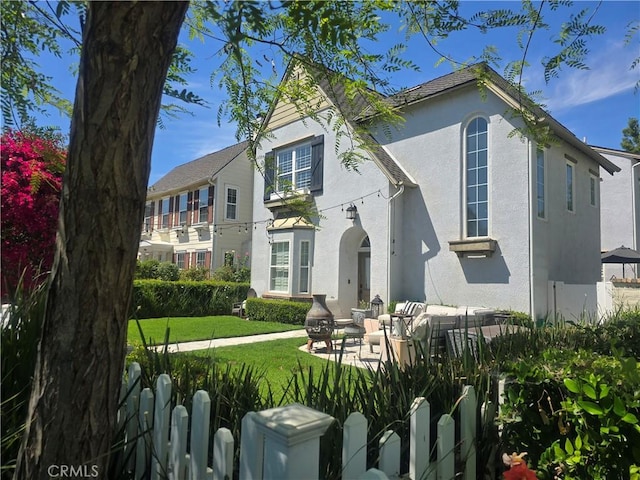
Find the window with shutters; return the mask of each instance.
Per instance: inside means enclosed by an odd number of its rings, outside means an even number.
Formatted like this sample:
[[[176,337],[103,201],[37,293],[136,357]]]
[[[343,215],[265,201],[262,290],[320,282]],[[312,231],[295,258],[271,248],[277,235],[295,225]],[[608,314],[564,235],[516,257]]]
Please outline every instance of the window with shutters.
[[[265,155],[265,181],[264,200],[268,201],[292,193],[312,193],[322,190],[323,176],[323,160],[324,136],[321,135],[302,142],[277,148]]]
[[[187,221],[187,213],[188,197],[187,193],[183,193],[179,195],[179,225],[186,225]]]
[[[198,216],[198,223],[206,223],[208,220],[208,206],[209,188],[205,187],[199,190],[198,202],[197,206]]]
[[[170,203],[171,203],[169,198],[165,198],[159,201],[159,209],[161,217],[161,227],[167,229],[165,228],[169,228],[170,222]]]
[[[145,206],[144,221],[144,232],[148,233],[152,231],[153,227],[152,225],[154,213],[154,202],[146,202]]]

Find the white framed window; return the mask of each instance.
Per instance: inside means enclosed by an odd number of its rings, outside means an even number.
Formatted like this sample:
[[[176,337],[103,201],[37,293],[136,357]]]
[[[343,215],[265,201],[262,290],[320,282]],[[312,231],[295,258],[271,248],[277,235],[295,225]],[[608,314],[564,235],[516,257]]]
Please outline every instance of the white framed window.
[[[165,198],[160,201],[160,211],[162,218],[162,228],[169,228],[170,220],[170,198]]]
[[[206,251],[204,250],[198,250],[200,251],[196,251],[196,267],[206,267]]]
[[[185,264],[186,252],[182,251],[180,252],[176,252],[176,256],[175,263],[178,267],[179,269],[183,269],[185,268]]]
[[[198,204],[197,208],[198,212],[198,223],[206,223],[208,220],[208,207],[209,187],[204,187],[199,190],[198,199]]]
[[[149,232],[152,230],[153,214],[153,202],[146,202],[145,205],[144,222],[143,224],[144,232]]]
[[[570,212],[574,212],[575,210],[574,188],[575,180],[575,176],[574,167],[573,163],[568,162],[566,165],[566,209]]]
[[[489,212],[488,148],[488,125],[486,119],[479,116],[470,121],[466,129],[465,137],[466,167],[465,171],[466,187],[466,237],[483,237],[488,236]]]
[[[279,292],[288,292],[289,288],[289,260],[290,256],[289,245],[289,241],[273,242],[271,246],[270,265],[270,291]]]
[[[598,188],[599,178],[591,173],[590,178],[590,205],[594,207],[596,207],[598,202],[597,203],[598,197]]]
[[[238,188],[233,186],[226,186],[225,191],[225,218],[228,220],[237,220],[238,196]]]
[[[546,162],[544,150],[540,149],[536,149],[536,193],[537,217],[544,220],[547,216],[546,207]]]
[[[276,170],[277,174],[276,183],[276,191],[281,192],[288,190],[297,190],[309,188],[311,181],[312,147],[310,142],[305,144],[276,152]]]
[[[298,293],[310,293],[309,287],[310,283],[310,241],[306,240],[302,240],[300,243],[300,249],[299,272]]]
[[[179,195],[179,208],[178,206],[179,214],[179,225],[186,225],[187,221],[187,211],[188,197],[187,193],[183,193]]]

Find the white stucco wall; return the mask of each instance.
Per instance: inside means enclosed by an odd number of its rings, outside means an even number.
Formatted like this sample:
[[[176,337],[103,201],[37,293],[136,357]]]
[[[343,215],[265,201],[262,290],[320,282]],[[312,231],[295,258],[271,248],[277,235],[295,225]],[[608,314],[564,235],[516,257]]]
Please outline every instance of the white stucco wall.
[[[640,165],[640,163],[626,157],[605,153],[601,154],[622,169],[612,176],[607,173],[602,173],[601,192],[601,247],[603,251],[611,250],[623,245],[638,250],[640,243],[637,236],[640,229],[640,166],[633,167],[633,165]],[[623,279],[623,269],[621,265],[604,264],[604,281],[608,280],[613,276]],[[633,265],[625,265],[624,273],[626,277],[635,277]]]
[[[546,218],[540,220],[534,211],[533,229],[534,235],[534,265],[535,313],[538,318],[552,314],[555,308],[562,304],[563,314],[576,316],[585,309],[586,304],[590,310],[595,303],[595,287],[586,289],[589,298],[585,299],[578,295],[575,301],[565,299],[561,302],[551,297],[549,285],[556,281],[567,285],[566,292],[572,291],[571,286],[589,285],[594,287],[600,276],[600,248],[599,239],[600,223],[598,201],[594,207],[590,201],[590,180],[593,174],[599,172],[599,166],[592,160],[565,144],[554,144],[545,149],[546,163]],[[567,211],[566,188],[566,171],[567,161],[573,165],[575,178],[574,191],[574,212]],[[568,160],[567,155],[575,162]]]
[[[335,315],[348,315],[351,307],[357,306],[357,246],[365,235],[369,236],[371,247],[371,298],[377,293],[387,302],[387,253],[388,249],[387,218],[387,201],[385,197],[389,197],[389,181],[370,160],[359,165],[359,173],[346,170],[339,162],[335,148],[335,133],[308,119],[306,125],[301,122],[295,122],[276,129],[272,132],[273,137],[263,141],[257,153],[258,162],[263,162],[265,153],[276,148],[317,135],[324,135],[324,178],[322,192],[314,194],[315,205],[322,216],[313,220],[318,227],[313,233],[313,258],[311,284],[313,293],[324,293]],[[269,283],[270,241],[293,234],[293,230],[267,231],[266,224],[259,224],[253,234],[252,247],[252,286],[259,295],[269,295]],[[272,212],[265,207],[263,198],[264,180],[261,174],[256,170],[254,185],[254,222],[272,218]],[[355,222],[347,220],[344,210],[352,203],[358,208],[358,216]],[[291,284],[288,296],[296,296]],[[348,141],[341,139],[342,148],[346,148]],[[290,268],[294,268],[295,259],[291,258]]]
[[[425,106],[417,106],[406,111],[406,125],[385,145],[419,183],[419,188],[409,190],[402,196],[404,213],[401,231],[400,268],[392,283],[399,282],[408,297],[424,297],[428,303],[497,307],[528,311],[528,208],[527,145],[517,137],[507,138],[515,126],[504,118],[505,105],[490,93],[484,102],[475,87],[443,96]],[[463,144],[464,128],[469,120],[479,114],[488,120],[489,142],[490,221],[489,236],[498,241],[498,250],[489,258],[461,258],[449,250],[449,241],[462,240],[464,231],[463,162]],[[384,141],[384,136],[378,135],[378,141]]]
[[[343,316],[355,304],[357,296],[357,243],[367,234],[371,242],[371,297],[379,293],[385,303],[409,299],[436,304],[482,306],[530,312],[532,266],[533,270],[533,293],[536,316],[544,316],[549,308],[549,281],[556,281],[568,285],[594,285],[599,277],[599,208],[589,205],[589,171],[598,172],[598,165],[564,145],[550,147],[547,154],[547,187],[548,219],[530,221],[530,198],[535,198],[535,148],[528,140],[511,135],[516,124],[505,118],[506,105],[489,91],[484,100],[474,85],[408,108],[403,113],[407,122],[389,137],[381,133],[372,132],[419,186],[406,188],[390,206],[388,199],[396,191],[373,162],[367,161],[359,167],[360,173],[349,172],[340,165],[335,149],[335,135],[312,121],[288,123],[273,130],[273,138],[263,141],[257,159],[262,162],[266,151],[317,135],[324,135],[324,185],[322,193],[313,198],[323,217],[315,220],[319,228],[314,232],[312,292],[326,294],[328,303],[337,304]],[[449,250],[449,241],[463,240],[465,227],[464,172],[464,130],[469,120],[479,115],[488,120],[489,172],[489,237],[497,241],[497,250],[488,258],[461,258]],[[252,258],[253,262],[252,285],[260,295],[269,294],[269,243],[278,235],[284,239],[288,233],[281,231],[274,235],[259,224],[253,236]],[[575,161],[575,213],[565,212],[565,173],[567,152]],[[257,172],[254,183],[254,222],[272,217],[263,200],[264,180]],[[358,219],[353,223],[347,220],[343,211],[352,201],[358,207]],[[530,264],[530,235],[533,235],[533,260]],[[343,149],[349,143],[342,139]]]

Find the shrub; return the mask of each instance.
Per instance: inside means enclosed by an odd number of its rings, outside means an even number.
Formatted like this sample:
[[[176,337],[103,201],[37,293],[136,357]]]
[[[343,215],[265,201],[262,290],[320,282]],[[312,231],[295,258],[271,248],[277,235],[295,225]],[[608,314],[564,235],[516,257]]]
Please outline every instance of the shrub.
[[[170,281],[175,281],[179,280],[180,275],[180,271],[177,265],[169,262],[163,262],[158,265],[157,272],[157,277],[159,280]]]
[[[46,283],[42,283],[31,289],[23,288],[23,282],[19,281],[16,291],[11,295],[13,302],[3,314],[1,334],[1,350],[0,422],[2,426],[2,433],[0,457],[2,461],[2,478],[11,478],[24,430],[37,354],[46,297]]]
[[[2,245],[0,252],[2,266],[0,286],[3,298],[14,292],[19,282],[23,282],[20,288],[29,289],[43,281],[47,277],[38,273],[50,271],[54,255],[60,195],[66,154],[62,145],[63,139],[58,135],[41,131],[14,132],[10,130],[1,135],[1,180],[0,197],[1,201],[0,214],[2,237]]]
[[[539,358],[516,361],[507,368],[513,379],[505,388],[505,403],[502,409],[504,451],[527,451],[532,464],[537,465],[539,478],[552,479],[560,471],[565,479],[628,479],[629,468],[640,463],[640,392],[640,369],[635,359],[610,357],[585,350],[564,350],[548,349]]]
[[[298,325],[304,325],[306,315],[311,307],[311,301],[291,301],[271,299],[253,298],[247,299],[247,317],[255,321],[267,321]]]
[[[181,270],[179,276],[181,281],[203,281],[209,279],[209,269],[205,267],[193,267],[185,270]]]
[[[200,282],[149,280],[136,280],[133,287],[132,316],[139,318],[154,318],[172,316],[201,316],[230,314],[232,308],[232,304],[246,297],[250,285],[234,283],[207,281]]]
[[[153,259],[142,261],[138,260],[136,266],[135,279],[158,279],[158,268],[160,264],[159,260]]]

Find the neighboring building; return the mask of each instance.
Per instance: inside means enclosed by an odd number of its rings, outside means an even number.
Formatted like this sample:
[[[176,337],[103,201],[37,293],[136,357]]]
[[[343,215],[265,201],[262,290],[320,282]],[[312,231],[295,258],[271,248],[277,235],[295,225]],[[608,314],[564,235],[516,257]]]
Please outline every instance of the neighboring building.
[[[385,302],[407,299],[443,304],[508,308],[541,316],[557,311],[569,316],[596,309],[596,283],[600,278],[600,214],[597,193],[601,167],[608,176],[619,168],[593,150],[542,110],[533,109],[537,120],[549,126],[559,141],[539,151],[530,139],[511,134],[522,122],[504,113],[518,101],[510,85],[494,71],[481,65],[460,70],[385,99],[406,121],[399,129],[370,116],[361,108],[337,131],[299,113],[284,99],[277,101],[262,124],[268,134],[257,149],[257,161],[265,161],[266,175],[254,173],[254,222],[273,219],[266,232],[254,235],[252,247],[252,286],[260,296],[283,298],[307,298],[313,293],[324,293],[334,314],[347,317],[350,308],[379,294]],[[345,92],[334,77],[320,77],[316,101],[317,118],[336,118],[335,109],[355,111],[359,102],[344,105]],[[307,220],[292,215],[283,199],[284,185],[292,185],[295,193],[310,200],[320,214]],[[355,172],[342,166],[338,156],[354,148],[366,158]],[[367,132],[358,137],[367,147],[356,147],[342,135],[367,124]],[[283,81],[306,75],[301,69],[290,68]],[[478,90],[478,74],[487,80],[483,93]],[[590,192],[596,184],[595,203]]]
[[[594,150],[598,152],[620,168],[620,172],[613,176],[605,176],[600,184],[601,236],[601,250],[605,252],[623,246],[640,251],[640,241],[638,236],[640,232],[640,155],[604,147],[592,146]],[[623,279],[623,266],[619,264],[603,264],[603,279],[607,281],[614,277]],[[636,265],[628,264],[624,266],[624,278],[638,278],[638,269]]]
[[[182,269],[193,267],[206,267],[212,271],[222,265],[245,255],[251,250],[252,218],[253,168],[247,156],[247,142],[243,142],[176,167],[148,189],[147,201],[139,254],[141,260],[154,259],[176,263]]]

